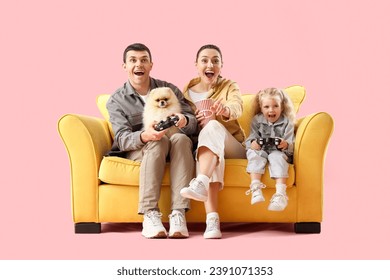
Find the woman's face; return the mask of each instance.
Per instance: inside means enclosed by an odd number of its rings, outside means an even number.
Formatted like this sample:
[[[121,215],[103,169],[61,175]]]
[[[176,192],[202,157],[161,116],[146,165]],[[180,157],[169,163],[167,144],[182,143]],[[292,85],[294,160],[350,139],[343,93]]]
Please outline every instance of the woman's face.
[[[267,120],[267,121],[271,123],[275,123],[279,118],[282,112],[282,109],[281,102],[277,99],[269,97],[266,97],[262,99],[261,106],[261,111],[264,116]]]
[[[196,62],[196,66],[198,71],[199,76],[202,82],[208,85],[214,85],[217,81],[219,75],[220,75],[222,64],[221,56],[217,50],[213,49],[205,49],[200,52]]]

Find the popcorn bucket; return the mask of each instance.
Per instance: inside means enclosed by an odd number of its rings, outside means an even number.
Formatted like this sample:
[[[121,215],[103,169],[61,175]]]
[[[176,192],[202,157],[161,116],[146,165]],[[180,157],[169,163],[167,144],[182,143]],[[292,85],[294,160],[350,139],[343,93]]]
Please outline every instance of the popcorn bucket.
[[[205,99],[194,103],[196,107],[199,111],[199,113],[203,114],[204,118],[204,119],[202,122],[202,126],[205,126],[210,120],[215,119],[215,115],[210,109],[214,102],[214,100],[212,99]]]

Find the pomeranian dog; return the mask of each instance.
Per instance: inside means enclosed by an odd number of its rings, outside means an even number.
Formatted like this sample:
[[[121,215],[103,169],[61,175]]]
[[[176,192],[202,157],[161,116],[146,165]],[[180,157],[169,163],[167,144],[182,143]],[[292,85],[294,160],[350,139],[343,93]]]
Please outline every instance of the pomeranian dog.
[[[172,90],[168,87],[162,87],[151,90],[145,104],[143,116],[143,121],[144,127],[148,127],[161,121],[166,121],[168,117],[181,112],[181,106],[179,101],[177,97]],[[174,125],[167,129],[166,135],[169,137],[175,133],[179,132],[179,128]]]

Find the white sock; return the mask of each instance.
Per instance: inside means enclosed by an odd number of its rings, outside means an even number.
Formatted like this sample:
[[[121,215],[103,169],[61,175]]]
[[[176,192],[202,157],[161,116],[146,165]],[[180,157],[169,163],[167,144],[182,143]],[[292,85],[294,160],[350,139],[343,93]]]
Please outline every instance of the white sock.
[[[197,176],[197,180],[201,181],[204,185],[206,188],[207,189],[208,189],[210,180],[211,179],[207,176],[202,174],[198,174]]]
[[[219,218],[219,214],[216,212],[209,212],[211,213],[207,213],[207,218],[206,219],[208,220],[212,218]]]
[[[286,184],[281,183],[277,183],[276,186],[276,193],[277,193],[281,194],[286,195],[286,188],[287,188]]]
[[[261,183],[262,182],[258,179],[254,179],[251,181],[251,185],[249,186],[252,186],[254,184],[260,185]]]

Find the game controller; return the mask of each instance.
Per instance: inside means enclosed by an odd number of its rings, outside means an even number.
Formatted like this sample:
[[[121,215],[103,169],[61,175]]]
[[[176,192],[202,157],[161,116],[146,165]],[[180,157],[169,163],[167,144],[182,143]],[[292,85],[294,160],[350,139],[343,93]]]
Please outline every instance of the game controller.
[[[179,117],[175,115],[176,116],[168,116],[166,120],[162,120],[154,126],[156,131],[161,131],[170,127],[174,125],[179,121]]]
[[[259,138],[258,137],[257,142],[262,148],[263,149],[269,149],[274,147],[278,149],[279,144],[280,146],[281,140],[280,138],[274,138],[270,137],[268,138]]]

